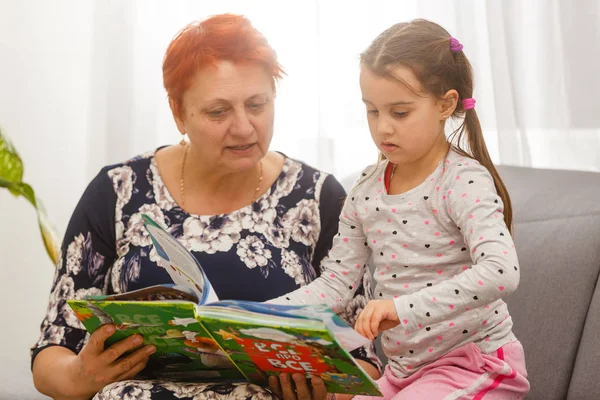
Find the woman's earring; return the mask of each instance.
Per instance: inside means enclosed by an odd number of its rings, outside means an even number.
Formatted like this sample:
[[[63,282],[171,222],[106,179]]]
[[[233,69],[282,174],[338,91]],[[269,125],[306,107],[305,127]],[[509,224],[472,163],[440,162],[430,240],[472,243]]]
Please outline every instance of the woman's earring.
[[[187,142],[185,140],[185,135],[186,134],[182,135],[182,140],[181,138],[180,144],[181,146],[185,146]]]

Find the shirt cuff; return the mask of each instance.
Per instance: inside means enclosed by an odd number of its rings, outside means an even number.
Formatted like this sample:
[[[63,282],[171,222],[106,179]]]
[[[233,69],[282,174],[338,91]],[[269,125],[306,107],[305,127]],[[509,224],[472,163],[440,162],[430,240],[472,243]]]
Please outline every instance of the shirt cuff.
[[[401,296],[393,299],[397,314],[399,318],[400,322],[400,326],[408,333],[412,333],[416,331],[420,328],[419,323],[417,320],[417,316],[414,312],[414,305],[411,303],[410,296]]]

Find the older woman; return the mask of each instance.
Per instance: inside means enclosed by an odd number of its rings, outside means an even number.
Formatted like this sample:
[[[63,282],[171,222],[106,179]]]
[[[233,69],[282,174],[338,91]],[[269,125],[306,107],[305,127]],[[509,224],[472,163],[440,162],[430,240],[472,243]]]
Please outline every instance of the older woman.
[[[189,139],[102,169],[89,185],[73,213],[64,240],[46,316],[42,324],[40,340],[32,349],[33,380],[40,391],[57,399],[134,399],[175,399],[273,397],[272,391],[249,384],[189,384],[132,380],[145,366],[149,356],[155,349],[151,346],[139,347],[141,338],[132,336],[104,350],[104,341],[115,331],[110,325],[98,330],[87,341],[86,332],[65,303],[67,298],[82,298],[87,295],[120,293],[170,281],[167,273],[157,265],[151,242],[141,224],[141,213],[149,214],[183,243],[200,261],[219,298],[263,301],[285,294],[313,280],[337,230],[338,216],[345,193],[334,177],[279,153],[268,151],[273,132],[275,85],[283,72],[266,40],[243,16],[220,15],[186,27],[169,45],[163,64],[164,85],[178,130]],[[275,381],[274,389],[283,398],[325,397],[324,385],[321,379],[313,379],[312,395],[303,376],[294,376],[295,385],[290,384],[290,377],[281,375],[281,386]],[[368,280],[348,303],[344,316],[351,325],[371,294]],[[354,354],[367,371],[377,378],[380,365],[370,345]]]

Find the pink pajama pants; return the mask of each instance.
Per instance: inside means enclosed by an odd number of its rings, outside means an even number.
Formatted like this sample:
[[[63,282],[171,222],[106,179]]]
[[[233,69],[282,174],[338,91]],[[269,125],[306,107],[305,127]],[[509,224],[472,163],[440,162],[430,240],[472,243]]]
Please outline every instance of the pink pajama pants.
[[[507,344],[490,354],[484,354],[473,342],[454,350],[432,363],[427,365],[408,377],[402,378],[395,377],[388,366],[385,370],[384,374],[377,382],[385,400],[482,400],[498,400],[523,399],[528,392],[530,387],[528,382],[523,349],[520,342],[512,342]],[[355,400],[376,400],[382,397],[356,396]]]

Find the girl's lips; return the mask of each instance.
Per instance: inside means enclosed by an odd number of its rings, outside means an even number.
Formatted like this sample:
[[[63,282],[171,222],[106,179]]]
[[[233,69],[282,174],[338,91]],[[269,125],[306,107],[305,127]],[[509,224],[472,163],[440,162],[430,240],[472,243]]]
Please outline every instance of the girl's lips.
[[[386,151],[391,152],[397,149],[398,147],[399,146],[389,143],[382,143],[382,149]]]

